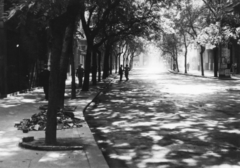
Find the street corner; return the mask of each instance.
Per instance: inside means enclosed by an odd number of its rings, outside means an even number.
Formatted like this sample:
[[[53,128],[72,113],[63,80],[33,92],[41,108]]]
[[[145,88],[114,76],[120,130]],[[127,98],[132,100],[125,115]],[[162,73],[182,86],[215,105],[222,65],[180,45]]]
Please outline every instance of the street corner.
[[[78,138],[59,138],[57,139],[57,143],[54,145],[47,145],[44,138],[34,139],[34,137],[26,137],[21,140],[23,141],[19,143],[19,146],[26,149],[34,150],[51,151],[59,151],[76,150],[83,150],[83,145],[81,144],[81,140]]]

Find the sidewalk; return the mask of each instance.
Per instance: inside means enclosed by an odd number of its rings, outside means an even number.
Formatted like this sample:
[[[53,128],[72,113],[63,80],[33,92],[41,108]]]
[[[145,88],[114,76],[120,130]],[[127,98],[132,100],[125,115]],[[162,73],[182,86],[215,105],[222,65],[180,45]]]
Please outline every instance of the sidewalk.
[[[109,167],[95,141],[91,131],[86,122],[82,122],[82,127],[62,130],[57,130],[57,139],[69,141],[75,146],[83,146],[83,149],[79,150],[57,151],[44,151],[25,149],[18,146],[19,142],[22,142],[22,138],[25,137],[34,136],[34,139],[41,139],[45,138],[45,131],[31,131],[27,133],[23,133],[22,130],[18,130],[14,127],[14,123],[30,118],[34,114],[39,112],[39,106],[47,104],[47,101],[43,101],[43,90],[37,88],[30,92],[8,97],[4,99],[0,99],[0,167],[3,168],[80,168],[109,168]],[[64,100],[66,105],[77,106],[77,108],[74,112],[75,116],[78,118],[84,119],[83,115],[83,111],[91,102],[98,93],[100,88],[96,87],[90,87],[90,91],[86,92],[78,92],[77,97],[79,98],[74,100],[68,99]],[[70,89],[66,89],[66,93],[70,93]],[[70,85],[70,80],[66,82]]]
[[[169,69],[169,72],[176,74],[185,75],[199,77],[207,78],[218,79],[218,77],[214,77],[214,73],[213,71],[205,70],[204,72],[204,76],[201,75],[201,71],[195,70],[189,70],[186,75],[183,70],[180,69],[180,72],[172,71],[174,70]],[[235,79],[240,80],[240,74],[231,74],[231,79]]]

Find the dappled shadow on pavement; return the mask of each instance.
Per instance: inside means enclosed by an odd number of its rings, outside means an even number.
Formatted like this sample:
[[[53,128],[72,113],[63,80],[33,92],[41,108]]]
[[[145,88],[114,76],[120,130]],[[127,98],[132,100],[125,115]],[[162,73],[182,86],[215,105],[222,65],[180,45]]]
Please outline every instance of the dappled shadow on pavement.
[[[131,167],[148,168],[164,167],[169,168],[175,167],[182,168],[190,167],[195,168],[204,167],[215,168],[240,167],[240,131],[239,92],[238,82],[221,81],[209,79],[197,79],[193,77],[180,77],[173,75],[163,73],[151,78],[148,74],[146,76],[137,74],[132,76],[130,81],[126,82],[116,82],[110,91],[100,96],[98,101],[87,111],[87,119],[90,125],[94,126],[97,130],[106,140],[98,143],[104,143],[115,150],[117,154],[110,154],[110,157],[123,160]],[[147,76],[148,80],[145,80]]]

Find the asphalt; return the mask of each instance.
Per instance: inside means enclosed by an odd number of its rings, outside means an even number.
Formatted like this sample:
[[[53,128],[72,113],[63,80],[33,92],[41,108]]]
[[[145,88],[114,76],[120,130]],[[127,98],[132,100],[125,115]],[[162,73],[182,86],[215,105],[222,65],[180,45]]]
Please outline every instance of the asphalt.
[[[34,114],[38,113],[41,105],[47,104],[47,101],[42,100],[44,97],[42,88],[36,88],[31,91],[26,93],[17,93],[8,95],[8,97],[0,100],[0,168],[68,168],[110,168],[98,146],[88,125],[85,121],[82,122],[82,127],[76,128],[57,130],[57,138],[58,144],[63,144],[65,145],[53,146],[48,146],[44,145],[45,131],[29,131],[28,133],[24,133],[13,126],[24,119],[28,119]],[[96,87],[90,87],[90,91],[84,92],[78,90],[77,99],[72,100],[66,97],[65,105],[78,106],[74,112],[75,117],[85,120],[84,119],[84,112],[94,99],[95,97],[99,95],[104,88]],[[114,77],[114,74],[102,83],[102,87],[106,87]],[[23,142],[22,139],[27,137],[34,137],[34,141],[30,142]],[[69,98],[70,88],[67,88],[65,96]],[[71,81],[67,80],[67,85],[69,85]]]
[[[149,71],[148,69],[137,69],[130,72],[130,80],[121,82],[116,80],[106,92],[100,95],[96,101],[90,105],[85,114],[85,117],[94,134],[94,136],[102,150],[105,157],[111,167],[116,168],[155,168],[159,167],[172,168],[230,168],[235,168],[240,167],[239,157],[240,159],[239,112],[239,80],[218,80],[218,78],[206,77],[196,76],[190,73],[185,75],[178,73],[173,74],[166,72]],[[213,75],[210,71],[208,75]],[[117,165],[114,164],[118,161]]]

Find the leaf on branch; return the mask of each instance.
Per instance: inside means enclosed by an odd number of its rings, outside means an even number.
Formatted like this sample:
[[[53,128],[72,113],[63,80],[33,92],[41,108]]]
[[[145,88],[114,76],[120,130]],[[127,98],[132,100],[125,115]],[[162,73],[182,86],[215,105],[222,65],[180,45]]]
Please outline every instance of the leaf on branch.
[[[31,2],[28,6],[29,9],[36,4],[34,3],[36,2]]]
[[[14,16],[17,11],[16,9],[12,9],[9,13],[7,20],[9,20]]]

